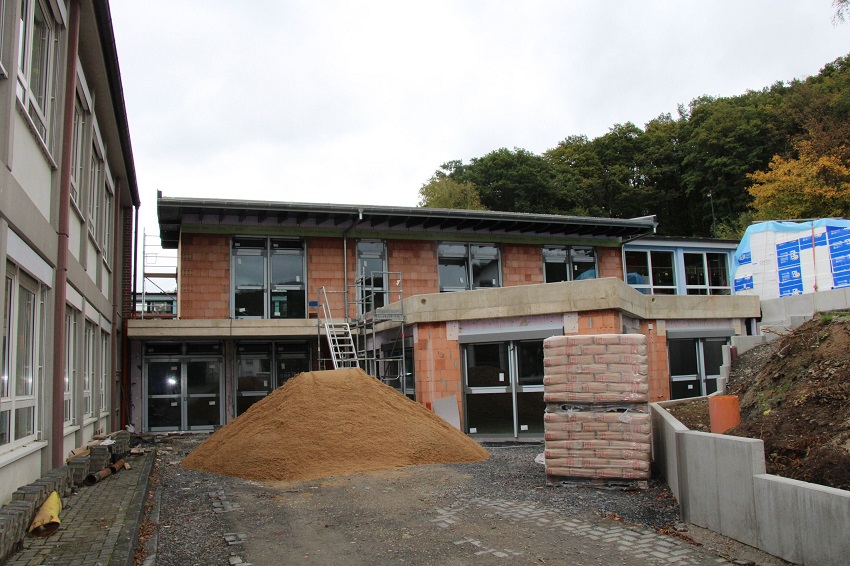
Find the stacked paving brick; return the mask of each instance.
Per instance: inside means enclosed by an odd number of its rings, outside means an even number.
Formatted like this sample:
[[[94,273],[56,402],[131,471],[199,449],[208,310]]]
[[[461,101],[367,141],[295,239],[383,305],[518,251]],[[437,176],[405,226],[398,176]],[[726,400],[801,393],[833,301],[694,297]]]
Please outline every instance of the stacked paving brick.
[[[109,444],[92,445],[90,454],[72,459],[65,465],[51,470],[43,477],[27,485],[18,488],[12,495],[12,501],[0,507],[0,565],[11,554],[18,549],[31,524],[36,513],[52,492],[56,491],[63,499],[70,496],[73,487],[83,485],[85,477],[91,472],[99,470],[124,456],[129,450],[130,434],[126,431],[119,431],[108,436],[113,442]]]
[[[553,337],[544,341],[544,397],[546,412],[544,417],[546,474],[550,480],[565,479],[602,480],[613,483],[624,481],[629,483],[644,482],[650,478],[650,430],[648,370],[646,338],[642,335],[603,334]]]

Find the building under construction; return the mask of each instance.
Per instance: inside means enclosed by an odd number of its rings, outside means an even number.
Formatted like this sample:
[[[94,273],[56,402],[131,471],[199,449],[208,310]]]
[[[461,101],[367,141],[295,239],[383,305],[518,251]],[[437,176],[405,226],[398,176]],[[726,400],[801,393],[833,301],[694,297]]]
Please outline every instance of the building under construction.
[[[460,427],[469,434],[541,434],[543,427],[543,339],[575,334],[640,333],[648,338],[651,401],[711,392],[716,385],[721,348],[731,336],[746,333],[748,320],[760,316],[758,298],[731,296],[728,257],[704,241],[684,251],[657,241],[636,245],[655,231],[654,218],[612,219],[464,210],[174,198],[157,196],[162,247],[178,251],[176,308],[172,317],[138,318],[128,323],[132,423],[141,431],[205,430],[228,422],[291,377],[307,370],[357,366],[427,406],[456,407]]]

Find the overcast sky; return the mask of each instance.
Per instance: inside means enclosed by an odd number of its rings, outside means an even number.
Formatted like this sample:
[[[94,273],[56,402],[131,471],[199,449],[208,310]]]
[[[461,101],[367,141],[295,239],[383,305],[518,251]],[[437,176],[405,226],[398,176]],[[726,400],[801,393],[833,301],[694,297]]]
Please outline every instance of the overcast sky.
[[[155,204],[157,189],[166,196],[416,206],[419,188],[447,160],[476,158],[501,147],[543,152],[571,134],[598,137],[615,124],[630,121],[639,125],[701,95],[728,96],[817,73],[827,63],[850,52],[850,23],[833,26],[831,0],[706,0],[353,1],[111,0],[111,8],[142,204],[142,225],[148,234],[157,232]]]

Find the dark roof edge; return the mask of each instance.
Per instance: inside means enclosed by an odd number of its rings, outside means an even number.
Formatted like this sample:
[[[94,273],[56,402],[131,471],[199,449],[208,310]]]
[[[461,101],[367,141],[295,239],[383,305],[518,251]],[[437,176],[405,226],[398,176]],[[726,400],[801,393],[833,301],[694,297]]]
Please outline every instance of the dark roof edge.
[[[252,210],[274,211],[279,210],[359,215],[364,214],[384,214],[404,216],[415,216],[439,218],[469,218],[522,220],[531,222],[540,221],[559,223],[592,224],[596,225],[625,226],[655,230],[656,225],[655,216],[626,219],[587,217],[480,210],[446,209],[415,207],[295,202],[261,201],[166,197],[160,195],[157,200],[157,206],[176,207],[190,207],[239,211]]]
[[[133,203],[136,207],[141,206],[132,149],[120,70],[110,9],[108,0],[95,0],[92,2],[105,62],[110,89],[110,94],[118,125],[121,145],[130,192]]]

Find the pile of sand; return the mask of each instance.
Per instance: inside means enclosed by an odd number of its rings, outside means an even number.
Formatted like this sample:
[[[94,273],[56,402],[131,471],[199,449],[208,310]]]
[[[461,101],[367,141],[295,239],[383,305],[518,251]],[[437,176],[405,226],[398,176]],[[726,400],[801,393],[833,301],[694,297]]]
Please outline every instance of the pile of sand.
[[[287,382],[202,443],[181,462],[184,467],[260,481],[296,481],[427,464],[473,462],[488,459],[489,453],[474,441],[420,404],[412,401],[357,368],[303,373]]]

